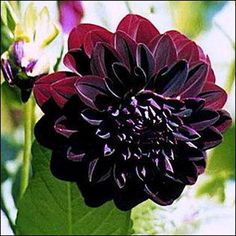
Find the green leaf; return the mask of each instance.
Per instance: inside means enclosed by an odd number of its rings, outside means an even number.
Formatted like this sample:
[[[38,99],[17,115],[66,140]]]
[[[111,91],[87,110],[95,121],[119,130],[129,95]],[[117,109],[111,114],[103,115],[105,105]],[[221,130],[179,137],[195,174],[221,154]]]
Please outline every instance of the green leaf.
[[[1,85],[1,89],[2,95],[7,101],[8,108],[15,109],[20,108],[22,104],[20,94],[20,89],[19,89],[16,87],[10,87],[6,81],[4,81]]]
[[[130,212],[124,212],[120,211],[110,202],[105,204],[99,208],[91,208],[86,206],[76,185],[72,183],[61,181],[53,177],[49,169],[50,151],[40,146],[35,142],[32,147],[32,153],[33,159],[32,163],[33,171],[33,176],[25,193],[19,204],[19,208],[16,223],[18,235],[44,235],[100,235],[128,235],[131,227]]]
[[[207,168],[206,172],[210,175],[217,176],[222,176],[227,179],[228,178],[234,178],[235,176],[235,126],[233,126],[228,129],[224,135],[224,139],[222,144],[213,150],[208,160]]]
[[[192,38],[196,37],[203,31],[208,29],[212,24],[213,17],[214,17],[216,13],[222,9],[227,2],[228,1],[169,1],[171,12],[172,10],[172,16],[175,24],[178,30],[183,33]]]
[[[1,12],[2,10],[1,18],[6,26],[8,27],[11,32],[14,32],[15,27],[16,23],[16,16],[15,16],[12,8],[10,4],[6,1],[1,4]]]
[[[2,162],[1,165],[1,183],[5,182],[5,180],[7,180],[9,176],[9,174],[6,168]]]
[[[16,208],[18,208],[19,201],[20,195],[21,175],[22,167],[19,167],[14,177],[13,178],[12,183],[12,187],[11,192]]]
[[[214,177],[210,177],[209,179],[199,186],[196,192],[196,196],[199,197],[205,195],[207,195],[211,197],[215,197],[217,201],[222,202],[220,203],[224,202],[225,198],[225,178],[220,176],[212,176]]]

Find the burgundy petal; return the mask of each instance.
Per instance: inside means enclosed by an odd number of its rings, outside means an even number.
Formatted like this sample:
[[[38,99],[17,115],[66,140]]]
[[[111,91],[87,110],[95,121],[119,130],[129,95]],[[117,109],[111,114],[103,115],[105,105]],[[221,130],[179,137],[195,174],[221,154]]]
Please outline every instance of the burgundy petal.
[[[122,31],[129,35],[131,38],[135,39],[135,38],[137,31],[138,25],[140,20],[145,19],[142,17],[137,15],[131,14],[128,15],[122,19],[117,28],[116,31]]]
[[[112,43],[113,36],[111,32],[103,30],[94,30],[87,33],[84,42],[84,50],[86,54],[90,57],[94,48],[98,42],[104,42],[110,44]]]
[[[223,89],[216,85],[217,84],[207,82],[199,95],[199,97],[205,99],[206,104],[205,106],[209,108],[217,110],[223,107],[227,99],[227,95],[225,91]]]
[[[80,24],[72,30],[69,36],[68,41],[68,48],[69,50],[73,49],[77,49],[81,47],[82,47],[83,43],[84,45],[86,35],[90,32],[96,30],[96,31],[99,30],[103,31],[105,33],[109,32],[104,28],[97,25],[91,24]]]
[[[185,36],[179,32],[174,30],[169,30],[171,31],[167,31],[165,34],[169,35],[173,41],[175,45],[178,52],[188,43],[191,41]]]
[[[188,61],[190,66],[194,63],[194,62],[199,60],[199,55],[198,46],[193,42],[191,41],[187,43],[178,53],[178,59],[184,59]]]
[[[136,36],[136,42],[138,43],[142,43],[146,45],[155,37],[160,34],[159,32],[151,22],[146,19],[144,20],[140,20],[137,31]]]
[[[52,74],[45,76],[42,77],[37,80],[36,81],[33,88],[34,95],[38,104],[41,108],[50,98],[53,98],[56,103],[61,107],[64,106],[65,103],[68,99],[69,98],[75,94],[74,83],[74,82],[81,77],[77,76],[72,76],[75,74],[68,72],[57,72]]]

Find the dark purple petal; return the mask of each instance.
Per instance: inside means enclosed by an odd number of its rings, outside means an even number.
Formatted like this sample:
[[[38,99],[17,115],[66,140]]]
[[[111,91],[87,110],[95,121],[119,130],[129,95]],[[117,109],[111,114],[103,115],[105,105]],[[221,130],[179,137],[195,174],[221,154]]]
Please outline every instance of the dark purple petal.
[[[137,65],[144,70],[145,73],[148,78],[150,78],[155,72],[155,62],[153,57],[152,54],[148,48],[148,47],[143,44],[139,44],[138,46],[136,55],[137,59]]]
[[[90,60],[89,58],[82,49],[71,49],[73,50],[69,50],[65,56],[63,61],[65,65],[66,66],[72,71],[75,73],[80,73],[78,74],[84,75],[91,74],[90,64]]]
[[[85,76],[75,82],[75,87],[81,100],[88,106],[94,109],[98,109],[97,108],[95,105],[96,98],[98,95],[107,96],[108,96],[107,90],[105,85],[105,81],[101,77],[95,76]]]
[[[161,75],[163,76],[157,81],[156,82],[158,87],[156,88],[157,92],[163,95],[163,96],[167,96],[169,97],[178,95],[185,83],[187,78],[188,66],[186,62],[187,61],[179,61],[171,67],[168,71]]]
[[[214,147],[218,145],[222,142],[223,137],[221,133],[214,127],[210,127],[205,129],[201,132],[201,140],[203,143],[204,144],[203,149],[206,150]]]
[[[170,66],[176,61],[177,57],[176,53],[176,49],[171,39],[168,35],[164,34],[158,41],[158,42],[153,51],[155,61],[156,65],[156,72],[158,72],[163,68],[166,66]]]
[[[112,64],[115,62],[120,62],[119,57],[115,50],[107,44],[103,43],[97,43],[92,55],[91,64],[91,70],[93,74],[103,77],[108,77],[113,75]]]
[[[181,93],[181,98],[192,97],[193,97],[199,94],[201,91],[206,81],[207,77],[206,78],[208,67],[208,65],[204,63],[202,63],[197,65],[189,71],[188,77],[182,92]]]
[[[219,110],[218,112],[219,116],[219,118],[215,124],[214,122],[214,127],[218,129],[221,133],[225,132],[225,131],[232,123],[232,119],[230,115],[227,111],[223,110]]]
[[[133,67],[136,63],[136,53],[137,43],[126,34],[125,33],[121,31],[117,31],[114,35],[114,42],[115,48],[121,57],[122,59],[122,61],[129,69]]]
[[[210,109],[203,109],[195,113],[194,114],[194,115],[189,118],[186,119],[186,120],[192,128],[193,128],[198,131],[200,131],[210,126],[214,125],[219,118],[220,117],[218,113],[218,112],[215,111]]]

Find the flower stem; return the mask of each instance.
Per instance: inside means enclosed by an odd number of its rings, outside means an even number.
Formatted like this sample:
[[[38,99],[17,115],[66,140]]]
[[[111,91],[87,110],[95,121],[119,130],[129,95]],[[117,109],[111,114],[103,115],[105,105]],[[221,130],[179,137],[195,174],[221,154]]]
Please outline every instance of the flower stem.
[[[22,197],[27,187],[29,178],[30,168],[31,153],[32,137],[33,124],[32,120],[34,119],[34,101],[32,97],[31,96],[26,104],[24,104],[24,146],[23,159],[21,177],[20,194],[20,198]]]

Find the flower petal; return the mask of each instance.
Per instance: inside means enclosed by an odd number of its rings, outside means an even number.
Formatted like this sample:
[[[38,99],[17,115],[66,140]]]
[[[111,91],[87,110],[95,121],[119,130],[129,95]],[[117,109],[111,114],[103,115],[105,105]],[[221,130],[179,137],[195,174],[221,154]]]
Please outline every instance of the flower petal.
[[[231,125],[232,121],[232,119],[230,115],[227,111],[223,110],[219,110],[218,113],[220,117],[214,125],[214,127],[218,129],[221,133],[225,132],[226,129]]]
[[[176,50],[175,46],[170,37],[166,34],[164,34],[159,40],[156,46],[153,51],[155,61],[156,65],[156,72],[160,72],[159,71],[166,66],[171,66],[176,60],[177,59]]]
[[[213,110],[221,109],[224,105],[227,99],[227,95],[225,91],[223,89],[216,85],[217,84],[207,82],[199,95],[199,97],[205,99],[205,106],[208,108],[215,109]]]
[[[72,96],[75,94],[74,84],[75,80],[81,78],[77,76],[75,77],[73,73],[67,72],[57,72],[52,74],[45,76],[42,77],[37,80],[36,81],[33,88],[34,95],[38,104],[41,108],[50,98],[53,98],[57,105],[61,106],[60,107],[64,106],[65,102]]]
[[[104,79],[100,78],[102,77],[94,76],[85,76],[83,77],[75,83],[75,87],[77,91],[80,98],[85,104],[93,109],[97,110],[97,108],[95,105],[96,97],[100,95],[103,96],[107,97],[108,95]]]
[[[157,79],[156,84],[156,91],[164,96],[174,96],[179,94],[185,83],[187,78],[188,66],[186,61],[182,60],[180,61],[179,61],[175,64],[166,72],[162,74],[160,78]]]
[[[95,30],[100,30],[104,32],[108,32],[106,29],[97,25],[91,24],[80,24],[72,30],[69,36],[68,41],[68,48],[69,50],[73,49],[77,49],[81,47],[82,47],[83,43],[84,45],[85,38],[87,34],[88,33]]]
[[[90,60],[89,58],[82,49],[71,49],[73,50],[69,50],[66,54],[63,61],[65,65],[66,66],[75,73],[80,73],[78,74],[84,75],[91,74],[90,64]]]
[[[114,35],[114,42],[115,48],[121,57],[122,58],[122,62],[130,69],[134,67],[136,64],[136,56],[135,58],[136,53],[137,43],[132,39],[125,33],[121,31],[117,31]]]
[[[110,44],[112,43],[113,36],[111,32],[103,30],[94,30],[87,33],[84,42],[84,50],[86,54],[90,57],[94,48],[98,42],[102,42]]]
[[[150,79],[155,72],[155,62],[151,52],[150,51],[147,46],[143,44],[139,44],[137,50],[136,55],[137,61],[137,65],[144,70],[145,73],[148,79]]]
[[[199,60],[199,55],[198,46],[193,42],[191,41],[187,43],[178,53],[178,59],[184,59],[188,61],[190,66],[195,62]]]
[[[222,142],[223,137],[221,133],[214,127],[210,127],[205,129],[201,132],[201,141],[203,142],[204,146],[203,145],[203,150],[206,150],[214,147],[218,145]]]
[[[178,52],[188,43],[191,41],[184,35],[179,32],[174,30],[169,30],[171,31],[167,31],[165,34],[169,35],[173,41],[175,45]]]
[[[204,109],[201,110],[195,113],[190,117],[186,119],[186,122],[188,122],[190,126],[194,129],[198,131],[200,131],[214,124],[218,120],[220,116],[219,116],[218,112],[217,112],[213,110],[204,108]]]
[[[189,71],[188,77],[183,89],[183,92],[180,93],[181,98],[193,97],[199,94],[203,87],[205,83],[207,78],[206,77],[207,75],[208,65],[204,63],[202,63],[197,65]]]

